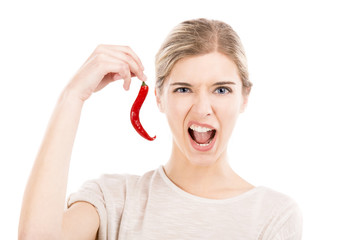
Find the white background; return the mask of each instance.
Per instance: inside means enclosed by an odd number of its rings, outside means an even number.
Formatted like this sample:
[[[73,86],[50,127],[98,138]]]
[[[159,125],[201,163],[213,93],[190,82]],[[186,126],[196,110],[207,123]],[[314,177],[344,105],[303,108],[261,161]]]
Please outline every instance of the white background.
[[[68,194],[78,189],[83,182],[104,173],[125,173],[142,174],[167,162],[171,148],[171,134],[164,115],[157,110],[154,94],[154,57],[162,42],[172,27],[184,20],[201,17],[223,20],[231,25],[239,34],[248,56],[250,79],[254,83],[246,112],[240,116],[229,146],[230,163],[238,174],[253,184],[267,186],[291,196],[302,208],[304,219],[303,239],[359,239],[360,235],[357,230],[360,225],[359,189],[360,131],[359,97],[360,85],[359,60],[360,56],[359,7],[349,1],[193,1],[26,1],[2,1],[0,5],[1,36],[0,41],[0,144],[1,210],[0,217],[1,235],[9,239],[16,239],[23,191],[59,93],[98,44],[118,44],[131,46],[141,59],[144,64],[150,90],[141,112],[141,120],[150,135],[158,135],[154,143],[142,139],[133,129],[129,120],[129,111],[140,86],[140,81],[134,78],[129,92],[125,92],[122,87],[123,81],[117,81],[91,97],[84,106],[73,152],[68,185]]]

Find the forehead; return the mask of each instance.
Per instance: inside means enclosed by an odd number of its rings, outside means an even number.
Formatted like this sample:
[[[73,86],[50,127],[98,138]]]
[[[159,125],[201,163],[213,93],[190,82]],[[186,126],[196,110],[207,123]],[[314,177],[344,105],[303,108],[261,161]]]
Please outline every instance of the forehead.
[[[231,80],[240,83],[240,77],[238,73],[238,70],[235,64],[231,59],[226,56],[222,54],[217,52],[207,54],[198,56],[187,57],[180,60],[176,63],[171,72],[169,80],[169,83],[175,81],[185,81],[194,83],[199,82],[227,81]]]

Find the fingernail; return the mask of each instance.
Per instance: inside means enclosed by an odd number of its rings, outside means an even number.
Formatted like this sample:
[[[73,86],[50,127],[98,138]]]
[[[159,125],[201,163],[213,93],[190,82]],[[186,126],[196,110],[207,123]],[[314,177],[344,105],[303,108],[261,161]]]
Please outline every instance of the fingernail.
[[[143,80],[146,81],[147,79],[147,77],[144,73],[143,75]]]

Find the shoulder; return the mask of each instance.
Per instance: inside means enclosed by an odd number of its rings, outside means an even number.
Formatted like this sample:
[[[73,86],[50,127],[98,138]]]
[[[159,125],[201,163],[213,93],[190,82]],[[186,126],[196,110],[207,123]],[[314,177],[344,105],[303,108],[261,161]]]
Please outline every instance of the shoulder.
[[[277,208],[280,207],[287,205],[296,205],[296,203],[294,199],[288,195],[268,187],[262,186],[259,187],[258,196],[259,200],[261,201],[265,204],[269,206]]]
[[[269,209],[267,219],[263,227],[261,235],[264,237],[259,239],[301,239],[302,225],[302,212],[299,205],[293,198],[286,194],[272,189],[267,187],[262,187],[261,195],[263,204],[265,208]]]
[[[122,174],[103,174],[96,178],[85,181],[77,192],[70,194],[67,203],[68,209],[74,202],[87,202],[93,205],[100,216],[99,239],[104,239],[113,238],[108,236],[109,232],[117,234],[126,201],[132,203],[137,196],[133,194],[139,191],[136,189],[141,189],[148,184],[148,179],[150,179],[154,171],[150,171],[142,175],[130,174],[126,173]]]
[[[153,176],[156,170],[151,170],[149,171],[148,171],[143,174],[136,174],[124,173],[120,174],[116,173],[108,174],[110,173],[102,174],[96,178],[86,181],[85,184],[88,183],[96,183],[100,185],[105,186],[121,185],[126,183],[131,184],[136,184],[145,180],[147,180]]]
[[[136,189],[148,186],[152,182],[151,179],[153,179],[156,173],[156,170],[150,170],[141,175],[125,173],[121,174],[101,174],[98,178],[89,180],[85,182],[83,186],[91,186],[95,189],[96,188],[104,194],[109,194],[113,195],[119,193],[125,195],[127,195],[123,193]]]
[[[299,206],[297,202],[293,198],[286,194],[272,189],[264,186],[260,186],[254,189],[252,196],[248,199],[251,203],[251,205],[254,209],[258,213],[260,218],[267,218],[269,222],[274,220],[273,219],[281,217],[282,218],[286,218],[288,214],[295,214],[301,215],[301,211]]]
[[[116,202],[123,201],[125,196],[126,189],[128,188],[129,182],[135,182],[140,176],[132,174],[124,173],[122,174],[102,174],[97,177],[92,179],[86,180],[76,192],[70,194],[68,201],[69,205],[77,201],[87,201],[93,203],[98,203],[95,205],[100,205],[100,203],[108,203],[114,201]]]
[[[261,191],[259,191],[260,198],[259,196],[259,198],[263,205],[267,208],[271,209],[271,213],[270,217],[278,217],[280,216],[285,219],[291,214],[295,214],[295,213],[299,216],[301,215],[301,211],[299,206],[297,202],[290,196],[286,194],[272,189],[267,187],[261,187]]]

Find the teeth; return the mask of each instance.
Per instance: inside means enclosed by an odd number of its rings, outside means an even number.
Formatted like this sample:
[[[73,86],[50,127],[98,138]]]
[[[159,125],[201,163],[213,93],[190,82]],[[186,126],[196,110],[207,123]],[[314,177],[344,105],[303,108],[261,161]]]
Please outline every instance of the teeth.
[[[209,140],[209,142],[205,144],[200,144],[196,142],[195,143],[200,146],[205,147],[203,146],[208,146],[212,141],[214,139],[210,139],[212,140]]]
[[[200,146],[208,146],[210,144],[197,144]]]
[[[212,129],[204,127],[198,126],[193,124],[193,125],[190,126],[191,129],[198,132],[203,132],[212,131]]]

